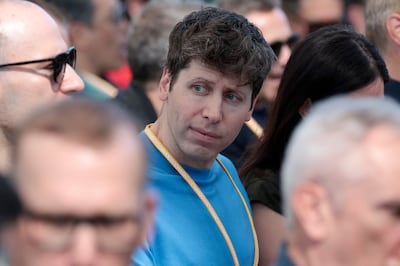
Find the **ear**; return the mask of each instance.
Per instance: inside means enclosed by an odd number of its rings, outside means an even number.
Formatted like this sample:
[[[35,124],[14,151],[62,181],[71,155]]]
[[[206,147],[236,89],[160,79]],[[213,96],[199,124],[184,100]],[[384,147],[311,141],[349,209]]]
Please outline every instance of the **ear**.
[[[386,25],[385,23],[386,29],[391,40],[399,46],[400,46],[400,14],[398,13],[391,13],[386,20]]]
[[[299,109],[298,111],[301,116],[302,117],[304,118],[308,113],[310,110],[312,106],[312,102],[308,97]]]
[[[252,114],[254,110],[256,104],[260,96],[260,92],[255,98],[253,101],[253,102],[252,106],[248,112],[245,120],[246,122],[250,120],[252,118]]]
[[[163,69],[163,71],[162,76],[159,83],[159,99],[162,101],[166,101],[168,98],[169,93],[170,89],[171,81],[171,77],[169,71],[165,66]]]
[[[291,198],[291,204],[297,221],[306,236],[313,241],[320,241],[328,236],[332,214],[329,199],[325,190],[320,184],[313,182],[306,182],[295,189],[295,190]]]
[[[157,200],[154,194],[150,193],[147,193],[145,200],[145,209],[144,218],[142,222],[142,229],[140,232],[140,243],[138,244],[142,245],[147,241],[145,240],[149,240],[154,233],[154,232],[155,210],[157,205]]]

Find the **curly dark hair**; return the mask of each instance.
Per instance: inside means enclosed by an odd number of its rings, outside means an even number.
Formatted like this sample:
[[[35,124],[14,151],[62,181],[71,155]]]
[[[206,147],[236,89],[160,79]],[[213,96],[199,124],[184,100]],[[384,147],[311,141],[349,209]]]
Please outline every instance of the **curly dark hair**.
[[[207,7],[191,13],[175,26],[170,35],[169,40],[169,48],[166,65],[171,76],[171,85],[173,85],[178,73],[189,65],[192,60],[197,59],[208,65],[229,76],[239,77],[242,84],[249,84],[252,88],[252,104],[271,68],[271,66],[275,60],[275,56],[272,50],[263,37],[258,28],[251,23],[244,17],[236,13],[221,8],[213,7]]]

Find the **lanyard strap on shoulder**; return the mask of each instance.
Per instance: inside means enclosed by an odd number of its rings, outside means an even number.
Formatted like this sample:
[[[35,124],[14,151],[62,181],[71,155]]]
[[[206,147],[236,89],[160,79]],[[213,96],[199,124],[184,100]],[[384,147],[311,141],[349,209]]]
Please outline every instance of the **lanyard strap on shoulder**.
[[[222,235],[227,245],[232,257],[235,266],[240,266],[239,261],[235,250],[232,242],[223,224],[215,210],[212,205],[204,194],[195,182],[191,177],[181,165],[161,142],[150,128],[151,124],[146,126],[145,131],[144,131],[146,135],[152,143],[160,152],[165,158],[175,169],[188,184],[192,189],[205,206],[216,224]],[[233,179],[224,165],[218,159],[217,161],[221,166],[230,179],[241,199],[249,219],[251,226],[254,241],[255,249],[254,266],[258,265],[259,250],[258,249],[258,243],[255,231],[250,212],[245,201],[243,196],[240,192],[233,180]]]

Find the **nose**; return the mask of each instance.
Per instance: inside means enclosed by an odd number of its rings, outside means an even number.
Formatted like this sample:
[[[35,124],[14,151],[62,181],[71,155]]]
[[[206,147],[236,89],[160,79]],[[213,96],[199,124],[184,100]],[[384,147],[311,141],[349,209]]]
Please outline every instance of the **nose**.
[[[214,97],[210,97],[204,101],[207,101],[203,110],[203,117],[207,119],[212,123],[217,123],[222,120],[222,105],[223,101],[222,96],[219,96],[215,95]]]
[[[287,63],[291,54],[291,48],[286,44],[287,45],[283,45],[279,54],[277,61],[280,65],[284,67]]]
[[[96,262],[96,258],[98,257],[97,250],[96,232],[94,228],[90,225],[86,224],[80,224],[75,228],[71,250],[71,257],[72,265],[79,266],[95,266]]]
[[[82,91],[84,88],[84,84],[82,80],[74,69],[68,64],[66,66],[64,77],[62,82],[60,86],[60,90],[64,93],[69,93]]]

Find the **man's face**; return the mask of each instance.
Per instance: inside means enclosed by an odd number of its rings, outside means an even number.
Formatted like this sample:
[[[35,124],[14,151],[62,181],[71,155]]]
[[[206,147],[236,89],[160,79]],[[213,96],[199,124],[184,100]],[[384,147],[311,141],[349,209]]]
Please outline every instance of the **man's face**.
[[[142,182],[145,170],[145,161],[142,147],[132,141],[132,134],[120,132],[109,145],[97,148],[66,140],[48,134],[32,133],[22,140],[16,165],[16,180],[18,189],[26,210],[18,221],[14,231],[13,238],[7,245],[12,265],[38,266],[43,265],[61,266],[68,265],[125,266],[129,264],[130,256],[135,248],[145,238],[146,205]]]
[[[344,1],[338,0],[301,0],[299,10],[299,22],[297,27],[292,27],[303,37],[307,34],[318,29],[323,26],[340,23],[343,15],[344,9]]]
[[[245,121],[250,119],[252,111],[250,108],[252,91],[250,85],[239,84],[238,80],[224,75],[218,71],[194,59],[186,69],[181,70],[171,88],[170,77],[168,72],[164,70],[160,83],[160,98],[164,103],[160,118],[155,126],[156,133],[164,144],[177,159],[181,163],[198,168],[210,168],[217,154],[231,143],[237,135]]]
[[[64,78],[59,82],[55,82],[53,74],[53,70],[51,62],[42,62],[44,63],[27,64],[0,68],[0,125],[7,127],[12,127],[28,113],[37,107],[47,103],[63,99],[71,93],[82,90],[83,88],[83,82],[75,72],[71,66],[67,65],[65,71]],[[7,2],[1,5],[2,12],[0,16],[0,30],[5,37],[0,56],[0,64],[4,64],[50,58],[67,51],[67,45],[64,40],[55,21],[47,14],[42,10],[28,2],[22,2],[19,6],[14,2]]]
[[[400,261],[400,165],[398,161],[400,154],[400,136],[398,132],[394,133],[383,126],[375,129],[367,136],[364,147],[360,153],[364,154],[367,161],[365,166],[369,175],[347,188],[340,200],[340,206],[334,216],[331,228],[332,247],[337,256],[345,259],[348,265],[388,265],[388,258]]]
[[[291,29],[287,18],[281,8],[275,8],[269,11],[255,11],[251,12],[246,16],[248,20],[257,26],[261,31],[265,39],[272,47],[276,47],[279,42],[283,44],[279,50],[275,51],[278,60],[274,63],[266,81],[259,95],[259,100],[264,101],[271,102],[275,99],[278,87],[286,64],[291,54],[291,47],[289,47],[295,43],[290,43],[293,33]]]
[[[92,0],[94,7],[94,14],[92,24],[85,33],[86,36],[81,37],[86,39],[89,49],[85,49],[86,56],[86,60],[91,62],[94,66],[95,71],[98,75],[107,70],[114,69],[120,67],[127,57],[127,37],[128,21],[122,16],[123,12],[122,5],[119,0]]]

